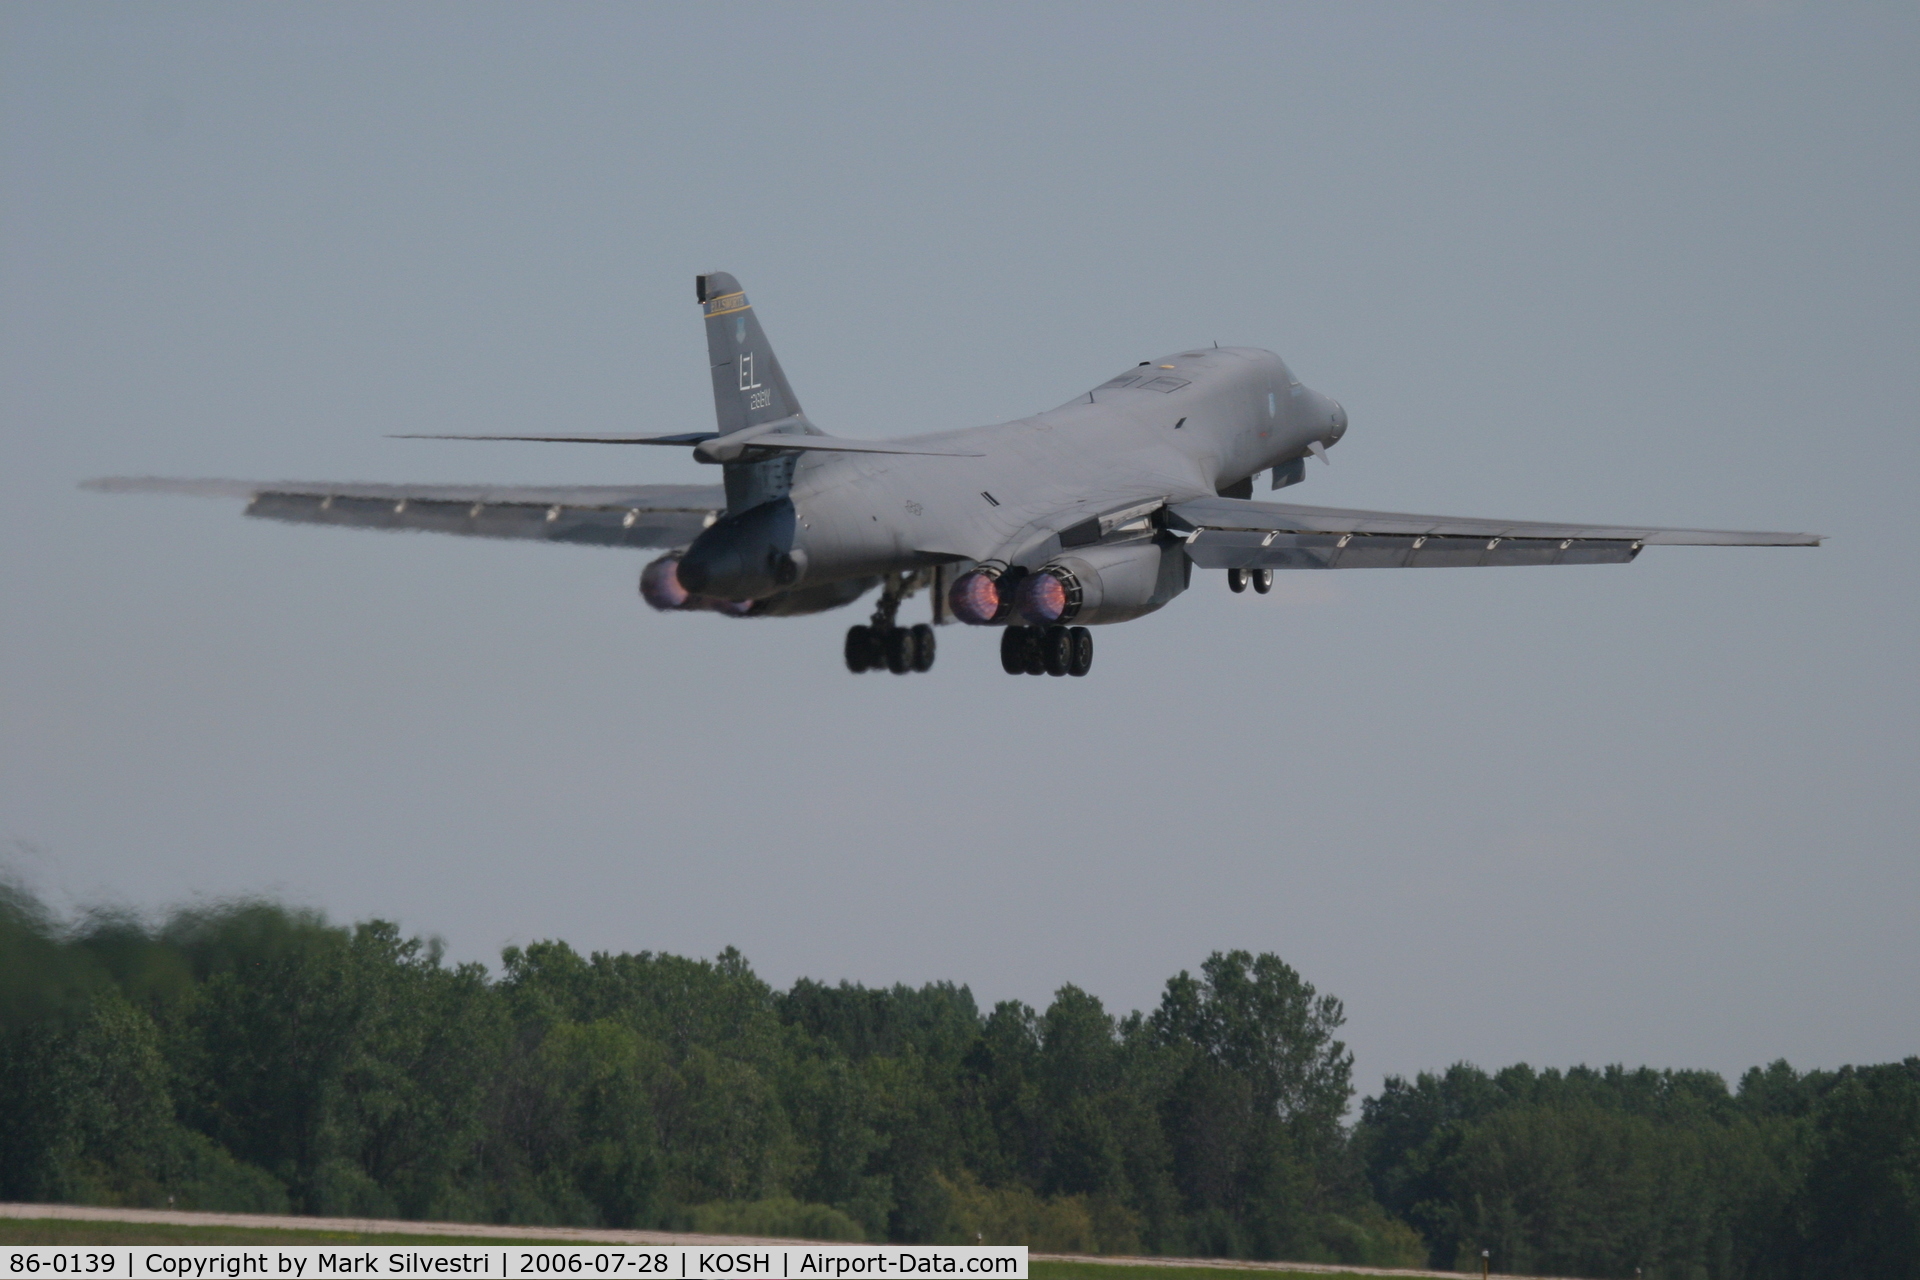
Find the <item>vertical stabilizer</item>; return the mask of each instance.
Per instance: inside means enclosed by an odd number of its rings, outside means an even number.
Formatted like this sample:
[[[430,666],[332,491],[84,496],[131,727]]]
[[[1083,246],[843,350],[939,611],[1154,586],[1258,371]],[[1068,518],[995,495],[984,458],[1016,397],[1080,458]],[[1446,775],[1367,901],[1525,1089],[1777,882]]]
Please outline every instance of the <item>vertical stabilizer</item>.
[[[703,307],[718,429],[723,436],[750,426],[801,415],[802,411],[767,340],[756,314],[737,280],[728,273],[716,272],[696,276],[697,297]]]

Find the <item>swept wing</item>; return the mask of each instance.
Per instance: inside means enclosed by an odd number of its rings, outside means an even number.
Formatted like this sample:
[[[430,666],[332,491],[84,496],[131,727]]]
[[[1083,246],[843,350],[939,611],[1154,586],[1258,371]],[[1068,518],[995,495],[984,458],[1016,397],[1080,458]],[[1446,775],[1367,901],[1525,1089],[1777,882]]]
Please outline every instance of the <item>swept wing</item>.
[[[245,499],[247,515],[286,522],[644,548],[685,546],[726,507],[723,487],[682,485],[582,486],[398,485],[391,484],[116,477],[87,481],[83,487],[106,492],[146,492]]]
[[[1187,536],[1186,553],[1202,568],[1317,568],[1458,567],[1490,565],[1623,563],[1632,560],[1644,545],[1816,546],[1821,534],[1726,531],[1549,523],[1337,509],[1214,497],[1169,505],[1167,527]]]

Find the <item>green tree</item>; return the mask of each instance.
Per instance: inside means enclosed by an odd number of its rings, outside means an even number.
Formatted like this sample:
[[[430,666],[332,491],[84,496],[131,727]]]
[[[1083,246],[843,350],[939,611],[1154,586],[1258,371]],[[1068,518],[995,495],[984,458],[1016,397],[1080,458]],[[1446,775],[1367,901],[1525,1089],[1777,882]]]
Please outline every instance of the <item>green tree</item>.
[[[1191,1045],[1209,1060],[1246,1080],[1253,1109],[1291,1122],[1303,1136],[1331,1137],[1352,1099],[1352,1054],[1334,1036],[1346,1020],[1341,1002],[1331,995],[1323,996],[1274,954],[1215,953],[1203,964],[1201,979],[1183,972],[1168,982],[1160,1007],[1152,1017],[1152,1027],[1165,1042]]]
[[[1009,1001],[982,1015],[966,987],[799,983],[775,993],[732,948],[708,961],[650,952],[582,955],[557,940],[506,950],[498,980],[377,919],[347,929],[273,903],[243,902],[180,913],[156,928],[127,913],[94,912],[65,927],[19,889],[0,886],[0,1196],[623,1226],[669,1226],[931,1241],[991,1236],[1089,1250],[1136,1250],[1379,1264],[1458,1266],[1486,1247],[1504,1269],[1669,1280],[1920,1277],[1920,1061],[1800,1074],[1781,1061],[1746,1073],[1734,1093],[1713,1073],[1609,1067],[1485,1072],[1466,1064],[1385,1084],[1348,1130],[1352,1058],[1338,1038],[1345,1011],[1274,955],[1222,952],[1170,980],[1156,1009],[1116,1019],[1092,993],[1063,985],[1043,1012]]]
[[[170,1093],[171,1077],[156,1024],[113,983],[114,970],[83,942],[62,936],[40,904],[15,887],[0,884],[0,1198],[263,1211],[285,1209],[285,1191],[272,1179],[177,1123]]]
[[[1912,1280],[1920,1275],[1920,1058],[1910,1057],[1899,1063],[1841,1070],[1812,1110],[1813,1149],[1800,1204],[1803,1274],[1814,1277],[1847,1277],[1851,1280]]]
[[[1318,1251],[1321,1221],[1364,1194],[1345,1163],[1343,1117],[1352,1096],[1351,1055],[1335,1036],[1345,1015],[1338,999],[1320,994],[1277,956],[1236,951],[1210,955],[1197,979],[1184,971],[1168,982],[1160,1005],[1145,1025],[1153,1041],[1180,1059],[1180,1068],[1160,1106],[1172,1153],[1173,1177],[1186,1202],[1190,1245],[1203,1252],[1263,1257],[1309,1257]]]

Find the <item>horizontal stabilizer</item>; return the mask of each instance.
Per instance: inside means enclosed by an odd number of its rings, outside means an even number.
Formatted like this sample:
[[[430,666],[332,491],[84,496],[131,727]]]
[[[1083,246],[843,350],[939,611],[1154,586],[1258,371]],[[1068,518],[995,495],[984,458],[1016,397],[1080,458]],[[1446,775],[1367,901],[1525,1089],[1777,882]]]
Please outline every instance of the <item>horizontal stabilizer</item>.
[[[645,436],[602,434],[539,435],[403,434],[389,435],[389,439],[576,443],[635,445],[692,446],[718,437],[718,432],[691,432],[661,436]]]
[[[736,440],[737,432],[724,436],[709,431],[665,436],[585,435],[544,436],[518,435],[396,435],[388,438],[443,440],[698,446],[713,441],[723,441],[731,452],[748,449],[890,454],[924,456],[981,457],[979,452],[924,448],[910,442],[845,439],[816,434],[767,433]]]
[[[957,457],[984,457],[980,452],[928,448],[916,446],[910,442],[857,440],[819,435],[783,435],[758,436],[744,443],[747,448],[768,449]]]

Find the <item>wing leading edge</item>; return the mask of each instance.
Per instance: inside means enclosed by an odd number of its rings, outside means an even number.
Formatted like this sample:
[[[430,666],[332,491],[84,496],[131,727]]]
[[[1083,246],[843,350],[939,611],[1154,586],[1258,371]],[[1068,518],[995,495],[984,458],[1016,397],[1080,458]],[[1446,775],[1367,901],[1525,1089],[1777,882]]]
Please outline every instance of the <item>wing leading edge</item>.
[[[1312,507],[1216,497],[1170,505],[1168,527],[1185,534],[1187,555],[1201,568],[1276,568],[1460,567],[1498,565],[1624,563],[1632,560],[1644,545],[1817,546],[1821,534],[1722,531],[1510,521]]]
[[[649,548],[685,546],[727,506],[721,486],[652,485],[634,486],[464,486],[112,477],[87,482],[81,487],[106,492],[160,493],[245,499],[248,516],[287,522],[610,546]]]

